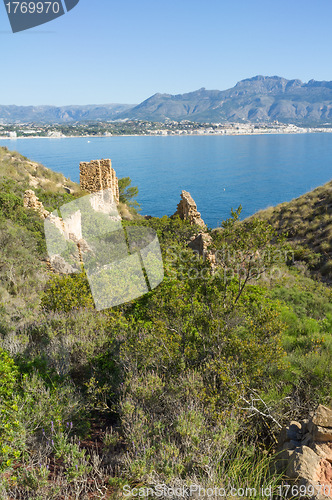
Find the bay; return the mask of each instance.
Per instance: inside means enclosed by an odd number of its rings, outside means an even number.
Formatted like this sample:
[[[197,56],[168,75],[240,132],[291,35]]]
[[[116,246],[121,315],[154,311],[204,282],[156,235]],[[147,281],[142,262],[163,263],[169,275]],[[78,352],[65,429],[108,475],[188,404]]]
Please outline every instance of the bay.
[[[37,161],[79,183],[79,162],[109,157],[118,177],[130,177],[133,185],[139,188],[138,200],[142,208],[141,213],[159,217],[174,214],[182,190],[189,191],[195,201],[203,219],[209,227],[218,227],[225,218],[230,217],[230,210],[242,205],[242,219],[260,210],[297,197],[332,179],[332,134],[324,133],[309,134],[261,135],[245,136],[153,136],[43,139],[16,139],[1,140],[0,144],[20,153],[33,161]]]

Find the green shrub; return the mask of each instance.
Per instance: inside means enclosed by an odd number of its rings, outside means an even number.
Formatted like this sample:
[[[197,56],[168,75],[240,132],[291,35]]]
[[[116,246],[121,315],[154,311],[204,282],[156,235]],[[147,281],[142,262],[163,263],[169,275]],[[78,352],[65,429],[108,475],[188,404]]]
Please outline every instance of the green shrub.
[[[68,312],[75,308],[94,308],[94,302],[86,275],[83,270],[79,273],[62,276],[54,275],[47,283],[46,288],[41,300],[41,306],[47,311],[59,311]]]
[[[52,422],[58,421],[62,422],[73,421],[78,422],[80,427],[84,429],[84,402],[79,392],[70,381],[53,379],[51,384],[46,384],[36,369],[31,374],[23,376],[20,383],[18,399],[20,407],[20,410],[18,415],[25,429],[25,433],[31,442],[33,437],[40,436],[43,428],[47,432],[52,428]]]
[[[79,427],[84,428],[83,410],[84,406],[81,397],[70,382],[66,382],[53,378],[49,388],[36,370],[32,374],[20,376],[19,368],[4,350],[0,349],[0,471],[10,468],[22,455],[26,450],[34,448],[41,434],[42,429],[49,430],[52,426],[52,422],[59,421],[78,421]]]
[[[61,206],[71,202],[77,199],[77,195],[73,195],[68,193],[46,191],[40,188],[35,190],[35,192],[39,199],[43,204],[44,208],[50,212],[61,209]],[[83,196],[83,192],[78,194]]]
[[[7,401],[12,397],[15,386],[16,386],[19,373],[18,369],[13,360],[4,350],[0,348],[0,378],[1,382],[0,387],[0,394],[1,402],[3,403]]]
[[[315,283],[310,280],[306,280],[302,285],[299,281],[295,286],[275,286],[270,292],[271,298],[280,300],[287,304],[294,315],[299,318],[307,316],[319,320],[324,318],[328,313],[332,313],[331,292],[321,285]]]
[[[200,396],[204,386],[203,378],[195,371],[184,373],[178,378],[162,378],[151,372],[128,378],[123,390],[124,395],[120,404],[121,420],[128,447],[126,458],[126,470],[129,478],[149,481],[155,473],[163,480],[169,480],[175,477],[180,477],[184,478],[195,473],[199,477],[205,476],[204,470],[217,471],[221,458],[230,445],[238,428],[238,423],[235,418],[230,418],[226,421],[217,423],[210,420]]]
[[[12,466],[13,460],[18,459],[24,449],[25,437],[25,430],[22,424],[17,417],[18,409],[18,400],[15,393],[17,387],[19,376],[19,371],[13,360],[4,350],[0,349],[0,471],[6,470]]]
[[[330,259],[324,264],[320,270],[321,274],[324,276],[330,275],[332,270],[332,260]]]
[[[42,286],[41,277],[42,279],[42,267],[39,258],[39,249],[38,247],[39,239],[35,237],[33,233],[24,228],[9,222],[3,225],[0,222],[0,244],[1,248],[0,261],[0,282],[7,290],[13,296],[20,294],[21,296],[32,295]]]
[[[13,194],[4,192],[0,192],[0,213],[4,218],[8,218],[13,220],[20,220],[26,218],[26,215],[23,206],[23,200]]]

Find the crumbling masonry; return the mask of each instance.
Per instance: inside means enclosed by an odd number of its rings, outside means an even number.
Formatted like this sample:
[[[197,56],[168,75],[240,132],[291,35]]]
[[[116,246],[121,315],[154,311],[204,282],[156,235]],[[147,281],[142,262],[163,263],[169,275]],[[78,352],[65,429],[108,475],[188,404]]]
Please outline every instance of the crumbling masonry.
[[[80,184],[82,189],[91,193],[90,202],[93,208],[97,212],[102,212],[110,215],[110,220],[122,221],[115,206],[119,204],[119,193],[118,180],[115,172],[111,165],[111,159],[103,159],[80,163]],[[81,215],[80,208],[64,220],[56,215],[50,213],[44,209],[43,205],[32,190],[26,190],[24,197],[24,206],[32,209],[39,213],[42,218],[47,219],[46,223],[50,224],[49,229],[51,232],[51,226],[55,226],[66,240],[74,242],[77,246],[79,261],[83,263],[82,253],[91,251],[89,246],[82,236]],[[55,254],[50,256],[50,265],[53,270],[60,273],[66,274],[74,272],[80,267],[77,261],[77,269],[68,264],[61,255]]]
[[[201,217],[200,213],[197,211],[197,207],[195,202],[191,196],[189,192],[182,190],[181,196],[181,200],[177,206],[177,210],[174,215],[179,215],[180,219],[189,220],[191,225],[195,224],[200,226],[204,228],[205,224]]]
[[[95,160],[88,162],[80,162],[80,183],[81,189],[88,191],[89,193],[93,193],[108,189],[112,192],[113,199],[117,205],[119,202],[119,193],[118,180],[114,169],[112,168],[110,159],[104,159],[100,160]]]

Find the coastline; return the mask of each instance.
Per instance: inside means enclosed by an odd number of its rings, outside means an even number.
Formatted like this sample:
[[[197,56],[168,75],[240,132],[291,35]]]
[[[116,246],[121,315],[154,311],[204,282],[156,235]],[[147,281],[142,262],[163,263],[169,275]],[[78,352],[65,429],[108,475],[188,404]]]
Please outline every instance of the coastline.
[[[221,137],[230,136],[239,136],[274,135],[288,135],[311,134],[328,133],[332,133],[332,128],[323,130],[321,129],[316,131],[314,130],[306,131],[308,130],[300,131],[285,131],[261,132],[241,133],[243,132],[235,133],[218,133],[184,134],[186,133],[178,134],[122,134],[103,136],[104,135],[98,136],[94,135],[78,136],[49,137],[41,136],[17,137],[8,137],[0,136],[0,140],[8,140],[13,141],[17,140],[42,139],[58,140],[60,139],[83,138],[91,139],[92,138],[100,138],[133,137],[193,137],[191,136],[198,137],[217,136]]]

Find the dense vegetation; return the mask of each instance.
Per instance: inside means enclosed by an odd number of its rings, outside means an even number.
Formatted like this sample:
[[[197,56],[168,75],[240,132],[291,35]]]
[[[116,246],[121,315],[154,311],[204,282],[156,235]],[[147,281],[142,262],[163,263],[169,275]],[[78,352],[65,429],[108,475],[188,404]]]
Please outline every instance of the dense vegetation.
[[[205,487],[238,485],[252,487],[277,483],[279,476],[271,472],[273,450],[280,427],[291,419],[304,417],[320,403],[330,405],[332,392],[332,318],[331,289],[309,276],[306,265],[294,260],[292,244],[265,220],[256,218],[239,222],[239,210],[233,211],[220,230],[210,231],[217,266],[212,266],[209,259],[195,254],[186,244],[198,229],[180,218],[140,219],[123,222],[125,229],[133,225],[153,228],[158,233],[164,264],[164,280],[156,289],[133,301],[102,311],[96,311],[85,273],[61,276],[48,271],[42,220],[23,206],[22,196],[31,179],[25,170],[28,161],[19,155],[0,148],[0,311],[0,497],[6,499],[119,498],[125,485],[144,487],[160,484],[175,486],[196,483]],[[73,195],[56,186],[66,181],[39,166],[36,192],[49,210],[83,194],[75,185]]]

